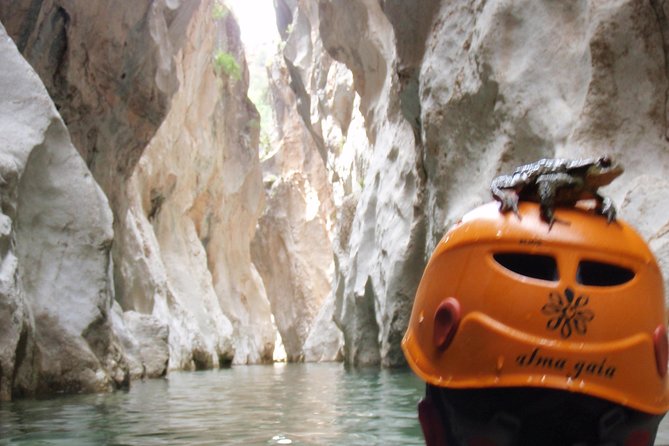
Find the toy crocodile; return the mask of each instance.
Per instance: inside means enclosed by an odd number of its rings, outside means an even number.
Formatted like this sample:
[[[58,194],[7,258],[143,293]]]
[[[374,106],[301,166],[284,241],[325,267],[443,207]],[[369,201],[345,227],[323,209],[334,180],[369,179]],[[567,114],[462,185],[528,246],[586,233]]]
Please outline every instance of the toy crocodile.
[[[615,220],[616,212],[612,201],[598,193],[598,188],[610,183],[623,172],[623,167],[607,156],[596,158],[574,160],[564,159],[542,159],[536,162],[518,167],[511,175],[502,175],[494,178],[491,184],[491,191],[494,198],[500,202],[500,212],[512,211],[518,216],[518,200],[526,200],[540,203],[541,218],[552,226],[555,220],[554,212],[555,206],[573,206],[578,200],[595,199],[597,203],[596,210],[607,218],[609,223]]]

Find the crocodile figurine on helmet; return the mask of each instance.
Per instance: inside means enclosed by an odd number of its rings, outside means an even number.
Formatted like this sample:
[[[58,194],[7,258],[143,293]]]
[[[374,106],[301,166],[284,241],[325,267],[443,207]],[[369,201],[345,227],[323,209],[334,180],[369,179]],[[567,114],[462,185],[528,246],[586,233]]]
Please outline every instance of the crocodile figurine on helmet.
[[[554,212],[555,206],[574,206],[578,200],[595,199],[597,203],[596,210],[607,218],[609,223],[615,220],[616,212],[612,201],[598,193],[598,188],[609,184],[623,172],[623,167],[607,156],[574,160],[564,159],[542,159],[536,162],[520,166],[510,175],[501,175],[493,179],[490,187],[493,197],[500,202],[500,212],[512,211],[518,216],[518,200],[540,202],[541,218],[552,226],[555,220]]]

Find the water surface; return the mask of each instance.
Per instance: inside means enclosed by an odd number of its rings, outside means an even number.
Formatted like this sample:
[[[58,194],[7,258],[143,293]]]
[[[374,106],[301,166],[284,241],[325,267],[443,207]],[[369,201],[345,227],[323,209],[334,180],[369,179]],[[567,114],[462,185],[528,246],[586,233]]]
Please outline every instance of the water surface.
[[[305,445],[424,445],[416,413],[416,405],[425,390],[423,384],[409,370],[377,370],[348,371],[340,364],[277,364],[272,366],[243,366],[204,372],[173,372],[165,379],[134,382],[130,390],[108,394],[63,396],[46,400],[23,400],[0,404],[0,445],[58,445],[67,446],[90,445]],[[655,444],[664,446],[669,445],[669,422],[665,417]]]
[[[109,394],[64,396],[42,401],[24,400],[0,404],[0,445],[268,445],[281,444],[304,445],[423,445],[416,413],[416,404],[423,392],[423,384],[407,370],[377,370],[348,371],[340,364],[277,364],[272,366],[245,366],[213,371],[170,373],[168,379],[134,382],[129,391]]]

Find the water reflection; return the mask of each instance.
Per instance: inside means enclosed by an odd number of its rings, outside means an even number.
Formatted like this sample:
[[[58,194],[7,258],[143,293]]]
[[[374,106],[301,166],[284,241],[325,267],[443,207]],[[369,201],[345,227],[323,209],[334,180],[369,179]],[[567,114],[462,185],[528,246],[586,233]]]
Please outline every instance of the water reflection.
[[[302,364],[288,365],[236,367],[226,370],[189,373],[172,373],[167,380],[157,380],[135,383],[129,392],[118,392],[113,394],[68,396],[42,401],[19,401],[0,404],[0,444],[15,445],[222,445],[262,445],[281,444],[304,445],[368,445],[372,444],[409,445],[424,444],[416,418],[416,403],[423,390],[423,384],[408,371],[347,371],[339,364]]]

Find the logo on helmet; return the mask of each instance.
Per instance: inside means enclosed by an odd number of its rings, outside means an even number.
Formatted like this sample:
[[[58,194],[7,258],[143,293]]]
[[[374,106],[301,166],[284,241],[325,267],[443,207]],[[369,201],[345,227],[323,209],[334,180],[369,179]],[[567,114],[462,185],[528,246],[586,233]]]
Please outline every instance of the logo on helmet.
[[[559,330],[560,334],[563,338],[569,338],[574,331],[581,335],[585,335],[587,331],[587,323],[594,319],[594,314],[590,309],[585,308],[589,302],[589,297],[584,295],[576,297],[572,289],[566,287],[564,296],[556,292],[551,292],[548,298],[548,302],[543,306],[541,310],[543,314],[549,317],[546,326],[548,330],[554,331]]]

